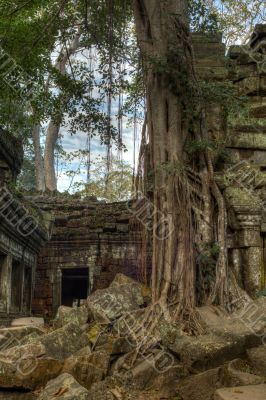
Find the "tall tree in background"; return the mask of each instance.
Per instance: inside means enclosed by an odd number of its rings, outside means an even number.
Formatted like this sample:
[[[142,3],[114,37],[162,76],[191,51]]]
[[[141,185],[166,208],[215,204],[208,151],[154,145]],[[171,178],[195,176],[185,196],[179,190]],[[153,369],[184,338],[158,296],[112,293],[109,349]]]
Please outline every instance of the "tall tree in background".
[[[58,139],[59,133],[60,128],[63,116],[65,106],[62,103],[62,110],[60,104],[56,115],[54,115],[48,125],[45,144],[44,159],[45,184],[45,188],[51,191],[55,191],[57,188],[57,184],[55,166],[55,147]],[[57,61],[55,65],[55,68],[63,77],[66,73],[67,64],[70,60],[70,57],[77,51],[80,45],[80,39],[81,33],[79,29],[75,33],[71,44],[69,47],[65,46],[61,50]],[[67,102],[66,95],[63,95],[61,99],[60,99],[63,103]]]

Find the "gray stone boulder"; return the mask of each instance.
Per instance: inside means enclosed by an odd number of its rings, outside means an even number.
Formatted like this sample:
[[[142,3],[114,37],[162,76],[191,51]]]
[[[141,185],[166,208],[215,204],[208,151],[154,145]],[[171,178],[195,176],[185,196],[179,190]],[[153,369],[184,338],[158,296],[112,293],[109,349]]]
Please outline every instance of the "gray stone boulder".
[[[40,338],[39,342],[45,346],[45,352],[46,356],[50,356],[62,361],[74,354],[79,350],[89,345],[89,340],[86,334],[85,329],[76,323],[75,322],[71,322],[56,330]]]
[[[91,386],[94,383],[104,380],[108,372],[110,360],[110,356],[105,352],[101,351],[97,351],[90,354],[80,355],[76,355],[72,356],[65,361],[63,369],[63,372],[71,374],[78,382],[80,384],[89,390]]]
[[[205,371],[198,374],[194,374],[179,380],[177,384],[177,389],[180,396],[183,400],[213,400],[214,394],[217,389],[225,387],[233,387],[247,385],[255,385],[264,383],[264,379],[262,377],[249,373],[249,366],[244,360],[236,359],[223,366]]]
[[[204,329],[203,334],[196,336],[189,336],[180,330],[178,326],[172,326],[166,321],[158,324],[158,326],[163,344],[167,347],[189,368],[197,372],[202,372],[209,369],[215,368],[235,359],[244,357],[247,349],[257,346],[261,343],[264,330],[263,321],[253,329],[245,322],[244,315],[246,316],[247,310],[242,310],[237,313],[230,315],[218,307],[206,307],[198,308],[198,316]],[[255,307],[259,315],[263,315],[261,306],[256,304]]]
[[[44,318],[36,317],[25,317],[27,318],[22,318],[14,319],[11,323],[11,327],[29,326],[33,326],[44,327]]]
[[[98,290],[88,297],[87,301],[90,317],[90,319],[102,323],[108,324],[112,321],[120,317],[125,313],[138,309],[144,305],[141,286],[140,284],[120,274],[107,289]]]
[[[231,314],[228,314],[222,307],[208,306],[204,306],[196,309],[206,332],[231,340],[238,340],[244,341],[247,347],[262,343],[260,335],[263,331],[265,324],[262,319],[253,325],[249,318],[254,311],[257,315],[263,314],[262,304],[251,301],[242,308]]]
[[[34,389],[44,385],[51,379],[55,378],[62,370],[64,360],[81,350],[89,346],[89,340],[86,334],[86,330],[75,322],[67,324],[60,328],[38,338],[33,339],[30,344],[16,346],[6,350],[0,354],[0,386],[4,388],[13,388]]]
[[[215,392],[214,399],[215,400],[265,400],[266,387],[265,383],[261,385],[239,386],[240,387],[226,388],[219,389]]]
[[[0,351],[3,351],[9,348],[20,345],[21,344],[26,344],[24,343],[28,340],[25,338],[34,337],[39,337],[45,333],[45,330],[39,327],[35,326],[20,326],[18,327],[12,327],[0,329]]]
[[[247,353],[249,361],[255,373],[259,374],[265,377],[266,379],[266,346],[264,345],[254,348],[247,350]]]
[[[62,363],[54,358],[45,356],[46,350],[44,345],[40,343],[35,343],[35,344],[13,347],[1,353],[0,354],[0,387],[14,389],[26,389],[30,390],[44,385],[51,379],[57,376],[61,371],[62,367]]]
[[[223,372],[223,380],[224,386],[231,387],[237,386],[241,386],[256,385],[265,383],[265,378],[252,373],[250,373],[251,368],[243,359],[237,359],[230,362],[224,367]]]
[[[64,373],[59,376],[55,379],[48,382],[48,383],[39,396],[37,400],[58,400],[56,399],[65,400],[87,400],[89,399],[88,395],[88,391],[77,382],[71,374]]]
[[[199,374],[191,375],[188,377],[179,380],[177,384],[177,390],[180,397],[184,400],[213,400],[214,392],[219,388],[223,386],[221,382],[221,368],[215,368],[203,372]]]
[[[240,357],[245,351],[244,342],[236,340],[225,339],[212,334],[200,335],[196,337],[186,335],[181,333],[177,333],[175,338],[170,340],[168,336],[162,336],[163,344],[169,348],[180,360],[188,369],[198,373],[210,369],[218,367],[228,361]]]
[[[79,325],[83,325],[87,323],[88,319],[88,310],[86,306],[83,306],[75,308],[68,307],[64,306],[60,306],[58,309],[56,316],[53,322],[54,327],[56,328],[60,328],[67,324],[71,322],[75,322]]]
[[[163,388],[168,390],[168,395],[170,390],[175,390],[172,394],[176,393],[175,387],[179,379],[187,375],[188,374],[186,370],[175,358],[175,357],[164,349],[155,348],[144,354],[139,354],[137,358],[135,352],[123,355],[113,364],[111,373],[114,377],[119,376],[123,378],[123,382],[125,386],[131,386],[139,390],[146,390],[152,387],[153,389],[160,390]]]

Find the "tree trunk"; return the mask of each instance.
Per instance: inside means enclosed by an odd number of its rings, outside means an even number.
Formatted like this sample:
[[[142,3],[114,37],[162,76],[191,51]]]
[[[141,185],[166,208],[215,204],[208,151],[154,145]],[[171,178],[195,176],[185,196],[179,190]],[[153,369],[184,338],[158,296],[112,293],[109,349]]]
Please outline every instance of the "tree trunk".
[[[64,104],[68,101],[64,96],[63,103],[61,109],[61,115],[59,115],[54,119],[51,120],[48,126],[45,143],[44,160],[45,180],[46,188],[51,191],[57,191],[57,183],[55,167],[54,163],[55,159],[54,153],[55,151],[55,147],[57,142],[64,110]],[[67,50],[61,51],[57,61],[55,67],[62,75],[66,74],[66,65],[69,60],[70,56],[74,54],[77,50],[79,46],[81,33],[80,28],[79,28],[70,46]]]
[[[55,148],[58,138],[60,127],[60,122],[56,122],[50,121],[48,126],[46,139],[45,146],[44,160],[45,176],[45,184],[46,188],[50,191],[56,191],[57,187],[57,181],[55,169]]]
[[[187,117],[182,103],[183,95],[187,89],[181,82],[174,82],[175,87],[171,87],[171,83],[167,74],[163,69],[171,66],[169,62],[169,56],[176,57],[176,70],[180,61],[176,55],[178,49],[185,55],[184,43],[182,39],[184,34],[189,41],[189,35],[187,23],[187,2],[183,1],[170,0],[166,1],[146,0],[134,0],[134,9],[138,40],[144,59],[145,79],[147,100],[148,126],[154,178],[154,195],[153,199],[155,208],[153,240],[153,265],[152,284],[154,300],[169,301],[169,295],[173,294],[173,299],[178,301],[186,308],[195,306],[195,269],[193,263],[193,241],[191,227],[192,223],[188,195],[186,188],[182,189],[182,170],[178,171],[179,165],[181,169],[184,162],[183,148],[188,134]],[[176,22],[178,21],[181,32],[177,32]],[[187,65],[180,66],[187,67],[187,75],[191,67]],[[183,58],[185,65],[191,60]]]
[[[184,317],[190,319],[191,311],[196,304],[196,248],[197,214],[193,211],[200,201],[193,202],[193,189],[187,172],[188,160],[185,149],[187,139],[191,137],[191,122],[194,111],[198,109],[198,115],[199,121],[202,116],[199,105],[195,99],[200,98],[195,75],[193,53],[188,21],[188,2],[184,0],[134,0],[134,10],[136,29],[139,44],[143,58],[144,77],[146,89],[149,143],[153,177],[153,196],[154,210],[152,285],[153,300],[164,305],[171,304],[176,304],[176,318]],[[201,188],[200,198],[211,198],[212,177],[208,168],[208,160],[203,156],[204,165],[202,169],[193,175],[201,177],[207,172],[208,178]],[[224,282],[225,277],[223,273],[219,275]],[[205,236],[209,236],[209,232],[205,231]]]
[[[34,149],[35,163],[35,168],[36,186],[36,190],[42,192],[46,191],[45,190],[45,182],[44,167],[43,160],[40,143],[40,125],[35,125],[32,130],[32,136]]]

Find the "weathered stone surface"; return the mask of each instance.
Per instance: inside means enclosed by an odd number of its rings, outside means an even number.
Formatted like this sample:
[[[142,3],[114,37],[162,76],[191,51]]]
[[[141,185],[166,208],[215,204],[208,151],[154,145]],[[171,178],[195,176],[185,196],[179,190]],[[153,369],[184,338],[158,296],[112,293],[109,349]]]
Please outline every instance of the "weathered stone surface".
[[[228,388],[218,389],[215,394],[214,396],[214,400],[265,400],[266,387],[265,383],[261,385],[241,386],[240,387]]]
[[[175,394],[177,389],[175,389],[177,381],[188,374],[187,370],[184,367],[176,358],[165,349],[155,348],[144,354],[139,354],[136,359],[136,352],[132,352],[124,355],[117,359],[117,360],[113,365],[110,373],[114,378],[119,375],[122,379],[125,386],[131,386],[139,390],[146,390],[152,387],[155,390],[160,390],[163,388],[168,388],[168,391],[173,390]]]
[[[257,385],[265,383],[265,378],[254,374],[249,372],[250,368],[248,364],[244,361],[240,359],[232,360],[228,365],[224,367],[223,372],[223,380],[224,386],[232,387],[237,386]]]
[[[115,376],[107,377],[104,381],[93,384],[91,389],[89,392],[89,396],[88,400],[155,400],[178,400],[179,398],[174,384],[167,385],[158,379],[158,383],[157,387],[161,387],[159,389],[153,388],[148,389],[150,390],[140,390],[130,383],[123,377]]]
[[[229,314],[224,310],[220,307],[205,306],[196,309],[200,317],[206,328],[207,332],[226,338],[233,339],[240,341],[244,341],[247,347],[252,347],[252,342],[256,343],[260,343],[260,338],[256,335],[261,332],[262,328],[262,324],[257,324],[252,331],[245,321],[243,317],[245,312],[248,311],[248,307],[253,308],[253,303],[259,313],[260,308],[262,312],[262,308],[255,303],[251,301],[246,307],[232,314]]]
[[[28,317],[26,318],[20,318],[16,319],[11,322],[11,327],[16,327],[25,326],[29,327],[30,326],[34,326],[43,327],[44,325],[44,320],[43,318],[35,317]]]
[[[70,374],[64,373],[55,379],[50,381],[46,386],[40,395],[39,394],[38,400],[56,400],[59,398],[63,400],[88,400],[88,391],[77,382]]]
[[[63,371],[72,375],[80,384],[88,389],[90,388],[92,384],[103,380],[106,376],[109,368],[110,356],[105,352],[101,351],[97,351],[90,354],[86,355],[73,356],[67,359],[64,364]]]
[[[14,347],[13,347],[0,354],[0,387],[5,388],[13,388],[34,389],[45,384],[59,374],[62,368],[62,363],[54,358],[45,356],[45,347],[40,343]]]
[[[144,303],[141,291],[141,286],[136,282],[132,281],[134,280],[127,281],[122,275],[112,282],[109,288],[101,290],[98,290],[91,295],[88,299],[87,302],[89,310],[92,316],[96,321],[109,323],[110,321],[118,318],[126,312],[132,311],[138,309]],[[125,280],[125,283],[119,283],[124,281]]]
[[[94,346],[95,350],[101,350],[106,352],[111,355],[117,355],[125,353],[130,352],[135,348],[135,343],[127,337],[118,335],[116,332],[106,332],[102,330],[100,324],[93,324],[88,331],[88,336],[90,341]]]
[[[253,330],[244,320],[246,310],[242,313],[237,313],[232,316],[230,316],[220,309],[216,307],[203,307],[197,310],[205,327],[205,334],[196,337],[188,336],[176,329],[171,328],[167,329],[165,328],[161,330],[162,341],[173,353],[177,355],[182,362],[190,368],[200,371],[217,367],[228,361],[244,356],[247,348],[253,347],[260,344],[262,339],[261,333],[263,332],[262,321],[256,325]],[[262,309],[255,304],[256,308],[259,314]]]
[[[35,400],[36,398],[36,396],[30,393],[13,392],[7,391],[0,391],[0,400]]]
[[[247,352],[248,358],[255,372],[265,377],[266,377],[266,346],[264,345],[263,345],[256,348],[254,348],[247,350]]]
[[[71,322],[56,330],[40,338],[40,342],[45,346],[45,350],[46,356],[50,356],[55,358],[59,360],[63,360],[69,357],[85,346],[89,345],[89,341],[86,334],[82,328],[75,322]]]
[[[204,372],[199,374],[193,375],[183,379],[179,380],[177,384],[177,390],[179,394],[183,400],[212,400],[214,393],[218,388],[222,387],[221,380],[221,368],[216,368]]]
[[[121,273],[117,273],[115,277],[110,286],[117,287],[117,285],[127,285],[131,286],[131,289],[134,293],[140,306],[144,305],[143,304],[143,300],[144,298],[146,302],[150,300],[151,298],[151,289],[147,286]]]
[[[16,346],[23,343],[24,339],[25,339],[30,336],[34,337],[38,337],[44,334],[44,330],[36,326],[20,326],[16,327],[13,327],[0,329],[0,351],[2,351],[8,348]]]
[[[231,138],[231,140],[229,144],[230,147],[254,149],[259,150],[266,150],[266,135],[263,133],[250,133],[242,132],[244,133],[239,133]]]
[[[57,314],[54,321],[54,326],[58,328],[62,327],[67,324],[71,322],[75,322],[80,325],[83,325],[87,323],[88,319],[88,310],[86,306],[82,306],[77,308],[73,308],[64,306],[60,306],[57,312]]]

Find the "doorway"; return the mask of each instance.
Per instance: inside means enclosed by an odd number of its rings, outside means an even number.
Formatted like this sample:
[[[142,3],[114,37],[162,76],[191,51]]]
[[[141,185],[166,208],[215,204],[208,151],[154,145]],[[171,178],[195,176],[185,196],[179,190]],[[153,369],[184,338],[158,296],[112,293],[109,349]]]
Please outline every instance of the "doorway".
[[[14,312],[19,312],[21,311],[22,301],[22,286],[23,272],[23,268],[24,268],[22,264],[16,260],[13,259],[12,265],[11,282],[11,311]]]
[[[266,289],[266,234],[264,234],[262,235],[263,247],[263,263],[262,280],[262,288],[265,289]]]
[[[5,276],[4,272],[6,264],[6,255],[0,253],[0,311],[6,311],[6,300],[7,302],[6,295],[6,287]]]
[[[61,304],[65,306],[71,307],[76,306],[80,306],[83,300],[87,299],[89,290],[89,272],[88,268],[72,268],[70,269],[62,269],[62,295]]]

